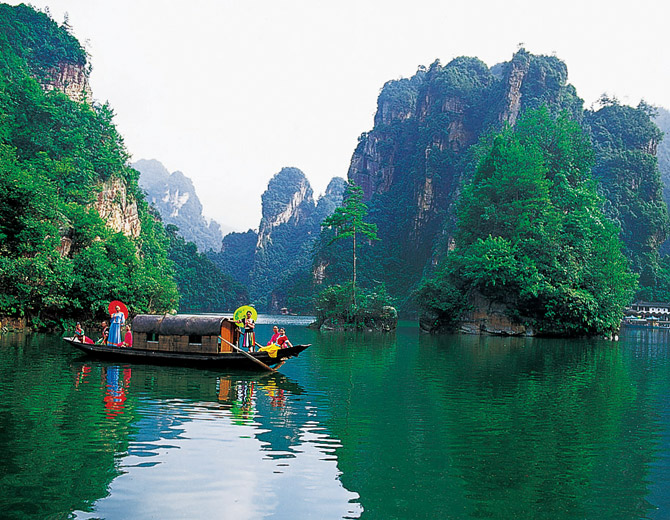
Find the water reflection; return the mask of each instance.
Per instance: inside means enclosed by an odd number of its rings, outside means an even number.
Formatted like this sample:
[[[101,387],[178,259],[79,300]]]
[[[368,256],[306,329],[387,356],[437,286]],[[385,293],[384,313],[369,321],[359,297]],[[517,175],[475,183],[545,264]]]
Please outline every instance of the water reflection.
[[[11,338],[0,338],[0,390],[5,398],[0,406],[0,442],[4,448],[0,464],[0,508],[3,518],[234,518],[359,517],[362,511],[357,494],[343,488],[334,449],[342,445],[325,429],[311,400],[298,383],[282,376],[263,377],[252,373],[227,374],[182,368],[104,363],[87,358],[61,345],[55,337],[15,335]]]
[[[652,518],[665,505],[661,518],[670,515],[667,492],[650,482],[668,482],[667,441],[668,421],[659,422],[659,397],[667,396],[670,385],[666,344],[657,337],[623,338],[620,343],[591,340],[547,340],[466,336],[431,337],[399,330],[396,344],[380,351],[367,337],[348,337],[349,348],[342,347],[343,338],[330,337],[329,352],[315,351],[308,371],[334,402],[346,402],[344,409],[331,408],[327,426],[343,443],[338,455],[345,485],[359,492],[366,512],[371,518]]]
[[[287,377],[94,362],[46,336],[0,338],[0,445],[0,510],[6,518],[76,518],[320,518],[528,518],[543,519],[606,518],[611,519],[670,518],[670,334],[647,331],[625,331],[620,342],[419,335],[417,328],[402,325],[394,335],[325,334],[298,328],[290,330],[297,342],[314,345],[282,368]],[[269,324],[259,326],[259,336],[269,335]]]
[[[130,367],[100,364],[92,367],[82,366],[80,372],[99,372],[104,381],[106,418],[116,418],[123,412],[133,415],[132,430],[127,447],[117,455],[117,476],[110,482],[108,495],[87,509],[75,511],[74,518],[122,518],[127,511],[133,511],[133,518],[195,518],[214,516],[218,518],[301,517],[301,509],[304,517],[359,517],[361,507],[354,502],[359,496],[342,488],[333,448],[341,445],[332,439],[318,422],[308,404],[301,399],[302,389],[298,384],[282,376],[224,375],[178,368]]]

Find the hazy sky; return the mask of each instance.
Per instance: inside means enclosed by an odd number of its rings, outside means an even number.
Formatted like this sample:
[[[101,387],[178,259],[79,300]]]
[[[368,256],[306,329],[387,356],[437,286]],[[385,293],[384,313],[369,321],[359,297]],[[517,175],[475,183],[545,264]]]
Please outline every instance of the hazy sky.
[[[428,65],[438,58],[444,65],[456,56],[477,56],[490,66],[510,59],[520,43],[533,54],[555,54],[568,65],[569,80],[589,107],[604,92],[634,106],[643,98],[651,104],[670,107],[670,49],[666,35],[670,24],[670,2],[658,0],[614,1],[473,0],[467,1],[321,0],[106,0],[32,0],[37,8],[49,7],[52,17],[61,24],[67,11],[73,31],[89,52],[93,70],[90,78],[95,100],[110,102],[132,160],[157,158],[170,171],[180,170],[193,180],[206,216],[238,231],[259,226],[261,197],[271,177],[286,165],[303,170],[318,196],[334,176],[345,177],[358,136],[372,128],[377,96],[385,81],[413,75],[419,65]]]

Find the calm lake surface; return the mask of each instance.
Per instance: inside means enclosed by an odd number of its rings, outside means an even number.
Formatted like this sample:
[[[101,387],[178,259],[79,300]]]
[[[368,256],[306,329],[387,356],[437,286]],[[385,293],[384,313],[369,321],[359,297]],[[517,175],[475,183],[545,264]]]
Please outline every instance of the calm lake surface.
[[[670,518],[670,332],[627,329],[618,343],[601,340],[559,340],[457,336],[427,337],[407,322],[394,335],[317,333],[296,322],[286,326],[293,343],[311,343],[313,347],[281,367],[282,376],[105,362],[85,357],[55,336],[10,334],[0,335],[0,517],[7,519],[219,519],[329,519],[352,518],[375,519],[607,519]],[[271,324],[258,324],[257,339],[268,341]]]

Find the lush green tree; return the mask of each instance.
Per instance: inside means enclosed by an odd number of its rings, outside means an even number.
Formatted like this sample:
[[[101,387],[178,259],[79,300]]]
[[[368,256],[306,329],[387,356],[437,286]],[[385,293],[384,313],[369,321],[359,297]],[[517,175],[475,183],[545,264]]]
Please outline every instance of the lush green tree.
[[[377,225],[365,221],[369,210],[363,201],[363,189],[352,182],[348,182],[345,189],[342,206],[336,208],[335,212],[322,221],[322,227],[335,230],[335,236],[327,243],[330,245],[335,242],[347,238],[352,238],[352,266],[353,270],[352,281],[352,296],[354,305],[356,305],[357,261],[357,236],[361,235],[368,240],[379,240],[377,236]]]
[[[590,176],[593,154],[590,144],[580,127],[565,114],[553,118],[546,108],[526,112],[515,129],[506,127],[496,136],[488,153],[482,159],[472,180],[464,188],[458,211],[458,227],[455,250],[446,257],[444,265],[435,277],[425,282],[418,295],[425,313],[440,324],[453,323],[458,315],[458,306],[476,294],[505,305],[511,318],[536,328],[540,334],[597,334],[618,329],[624,306],[629,302],[636,284],[623,253],[616,226],[603,215],[601,199]]]
[[[633,271],[640,275],[640,296],[653,296],[659,282],[660,260],[658,250],[670,233],[670,221],[666,205],[662,195],[662,185],[656,153],[662,134],[652,119],[653,109],[643,102],[636,108],[619,104],[617,100],[604,97],[600,101],[601,106],[598,110],[586,112],[585,122],[592,137],[597,160],[593,170],[594,176],[599,182],[599,190],[606,200],[605,210],[608,217],[619,224],[626,254],[631,261]]]
[[[179,308],[180,312],[217,312],[230,311],[247,302],[249,297],[246,288],[221,271],[206,255],[197,251],[197,246],[192,242],[186,242],[184,238],[178,234],[178,228],[173,225],[168,225],[167,230],[170,241],[169,258],[175,265],[175,277],[181,298]]]
[[[397,311],[392,305],[392,300],[383,284],[371,289],[358,289],[358,303],[352,302],[351,296],[354,291],[353,281],[342,285],[332,285],[321,291],[315,300],[316,318],[316,326],[337,329],[358,329],[367,328],[377,330],[394,330],[397,323]]]
[[[150,211],[137,184],[138,173],[128,166],[128,154],[113,123],[113,113],[109,106],[73,100],[60,91],[43,88],[53,82],[54,76],[64,66],[80,67],[85,73],[86,54],[74,37],[47,16],[24,5],[13,7],[0,4],[0,314],[26,317],[36,326],[52,326],[66,319],[89,319],[106,315],[109,300],[122,299],[134,313],[164,311],[176,308],[179,294],[173,277],[174,266],[167,256],[169,242],[163,226]],[[101,190],[113,184],[125,193],[129,206],[137,207],[140,228],[131,236],[115,231],[100,217],[93,204]]]

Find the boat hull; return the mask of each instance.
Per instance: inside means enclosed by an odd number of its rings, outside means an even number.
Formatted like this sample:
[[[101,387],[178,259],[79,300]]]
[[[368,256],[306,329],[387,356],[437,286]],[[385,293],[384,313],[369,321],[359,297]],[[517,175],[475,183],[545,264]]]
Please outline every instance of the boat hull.
[[[279,350],[276,357],[272,357],[266,352],[255,352],[247,355],[237,352],[213,354],[187,353],[145,350],[135,349],[131,347],[120,347],[108,345],[83,343],[68,337],[62,339],[85,353],[98,358],[139,363],[166,364],[188,366],[198,366],[204,368],[222,368],[259,370],[259,365],[250,359],[249,355],[271,367],[278,365],[290,358],[295,357],[311,345],[299,345]]]

